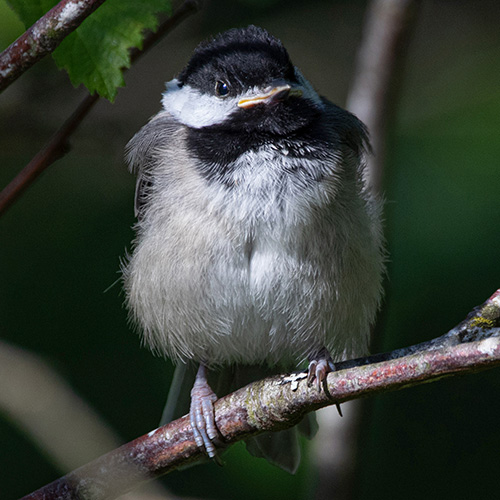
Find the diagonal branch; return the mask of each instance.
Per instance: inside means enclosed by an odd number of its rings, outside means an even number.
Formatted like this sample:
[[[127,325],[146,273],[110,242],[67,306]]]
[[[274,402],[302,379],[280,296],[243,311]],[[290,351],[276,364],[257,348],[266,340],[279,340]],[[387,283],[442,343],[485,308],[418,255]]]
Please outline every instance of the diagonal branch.
[[[275,376],[251,384],[217,401],[215,405],[216,422],[223,442],[226,446],[264,431],[277,431],[296,425],[305,414],[323,407],[384,392],[406,388],[460,373],[471,373],[500,365],[500,289],[481,306],[474,309],[464,321],[444,335],[427,343],[383,354],[337,364],[337,371],[328,374],[326,390],[320,392],[306,384],[306,373]],[[167,473],[181,466],[200,459],[204,454],[196,447],[188,417],[186,416],[124,445],[23,498],[22,500],[63,500],[89,498],[93,500],[111,499],[138,486],[143,482]]]
[[[0,93],[27,70],[44,57],[55,50],[64,39],[72,32],[106,0],[62,0],[52,8],[6,49],[0,55]]]
[[[0,193],[0,215],[4,212],[46,168],[66,154],[69,150],[69,138],[84,118],[92,108],[99,98],[97,94],[92,95],[87,95],[72,114],[54,134],[49,141],[30,161]]]
[[[100,97],[96,94],[86,96],[74,112],[55,134],[51,137],[49,141],[0,193],[0,215],[5,212],[36,178],[50,165],[65,155],[69,150],[69,139],[73,133]],[[197,11],[201,7],[198,0],[185,0],[172,16],[163,22],[154,33],[150,33],[144,38],[142,50],[135,49],[131,50],[131,63],[135,62],[143,53],[149,49],[187,17]]]

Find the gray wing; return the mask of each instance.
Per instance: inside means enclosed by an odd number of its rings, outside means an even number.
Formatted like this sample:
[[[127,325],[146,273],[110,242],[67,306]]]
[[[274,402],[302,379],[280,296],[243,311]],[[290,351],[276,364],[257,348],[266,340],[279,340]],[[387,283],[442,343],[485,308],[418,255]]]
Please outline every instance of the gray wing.
[[[160,112],[149,121],[129,142],[126,147],[126,160],[131,171],[137,176],[134,206],[136,217],[140,218],[148,202],[149,196],[153,188],[154,169],[158,164],[161,158],[161,151],[170,140],[175,131],[179,128],[179,124],[175,122],[169,114],[165,112]]]

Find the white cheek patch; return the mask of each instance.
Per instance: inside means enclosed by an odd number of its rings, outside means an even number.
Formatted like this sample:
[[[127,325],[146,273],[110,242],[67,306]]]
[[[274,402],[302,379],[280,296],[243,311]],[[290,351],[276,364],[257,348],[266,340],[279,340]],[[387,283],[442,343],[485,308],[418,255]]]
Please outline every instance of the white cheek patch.
[[[204,94],[188,85],[180,86],[176,78],[166,84],[167,89],[162,98],[162,104],[165,110],[171,114],[176,120],[185,125],[194,128],[200,128],[222,123],[234,112],[239,109],[238,102],[244,98],[253,98],[263,93],[261,88],[251,88],[240,96],[220,98],[210,95]],[[307,99],[320,109],[324,108],[323,102],[311,85],[303,76],[296,67],[295,74],[299,84],[298,89],[302,90],[302,98]]]
[[[234,111],[238,109],[237,105],[238,99],[233,97],[220,98],[203,94],[197,90],[187,85],[179,87],[177,78],[167,83],[167,89],[162,98],[162,104],[165,110],[169,112],[175,119],[187,126],[195,128],[200,128],[221,123],[227,119]]]

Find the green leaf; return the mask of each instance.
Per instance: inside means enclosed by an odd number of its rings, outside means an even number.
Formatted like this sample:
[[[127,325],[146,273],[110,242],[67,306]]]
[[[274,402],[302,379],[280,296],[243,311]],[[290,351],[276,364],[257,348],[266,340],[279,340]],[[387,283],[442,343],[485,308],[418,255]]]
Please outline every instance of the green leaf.
[[[96,93],[113,101],[117,93],[117,88],[124,85],[123,74],[123,69],[130,66],[129,48],[142,46],[143,30],[148,29],[154,30],[159,22],[155,14],[161,11],[170,11],[170,0],[108,0],[83,22],[79,28],[65,39],[52,55],[59,67],[66,69],[74,86],[83,83],[91,93]]]
[[[133,47],[141,47],[144,29],[154,30],[158,23],[156,14],[160,12],[171,12],[171,0],[107,0],[72,33],[67,37],[53,53],[53,57],[59,67],[66,69],[73,85],[84,84],[92,95],[95,91],[101,96],[113,101],[116,96],[118,87],[124,86],[123,69],[130,67],[129,49]],[[9,3],[28,28],[58,2],[53,0],[9,0]]]

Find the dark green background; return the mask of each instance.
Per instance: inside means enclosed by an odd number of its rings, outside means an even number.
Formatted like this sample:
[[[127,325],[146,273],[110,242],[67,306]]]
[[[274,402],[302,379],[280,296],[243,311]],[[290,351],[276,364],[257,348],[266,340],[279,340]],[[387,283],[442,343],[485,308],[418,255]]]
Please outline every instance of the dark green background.
[[[345,101],[361,32],[366,3],[345,1],[206,2],[205,12],[193,17],[143,59],[127,75],[128,88],[121,90],[114,106],[101,101],[72,139],[73,151],[50,168],[0,220],[0,337],[39,355],[56,370],[115,428],[125,443],[157,426],[168,388],[171,365],[149,354],[128,326],[119,284],[104,292],[118,277],[119,262],[132,238],[134,182],[121,158],[126,141],[158,110],[163,84],[178,72],[197,43],[209,33],[248,23],[260,24],[282,39],[296,64],[320,92],[339,104]],[[499,249],[500,245],[500,8],[497,1],[434,1],[422,1],[401,84],[402,93],[388,149],[389,156],[384,185],[386,230],[390,255],[385,306],[380,318],[376,350],[394,349],[441,335],[500,287]],[[500,448],[499,403],[500,376],[497,369],[373,398],[367,402],[353,499],[403,498],[418,499],[496,498],[500,485],[498,454]],[[72,88],[65,74],[57,71],[51,60],[44,60],[0,96],[0,181],[3,186],[29,161],[86,93]],[[240,445],[226,455],[225,468],[207,464],[169,475],[164,483],[177,494],[220,499],[248,498],[313,499],[316,474],[306,462],[294,478],[256,459],[249,458]],[[59,472],[16,426],[0,413],[0,499],[15,499],[60,476]],[[5,48],[21,30],[0,2],[0,42]]]

